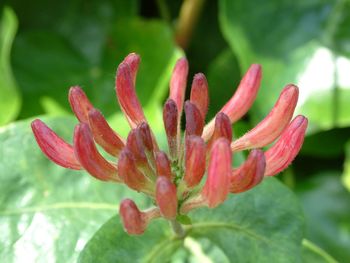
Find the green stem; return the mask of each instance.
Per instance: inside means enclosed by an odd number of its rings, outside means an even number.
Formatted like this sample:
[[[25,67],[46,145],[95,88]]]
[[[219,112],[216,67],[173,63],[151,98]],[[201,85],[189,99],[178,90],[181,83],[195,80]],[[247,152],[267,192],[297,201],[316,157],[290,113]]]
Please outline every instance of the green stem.
[[[169,221],[171,225],[173,230],[177,237],[182,238],[186,237],[185,236],[185,231],[181,224],[174,219]]]
[[[337,263],[337,261],[331,256],[323,250],[308,240],[307,239],[303,239],[302,241],[302,245],[306,248],[323,257],[327,262],[332,263]]]
[[[194,29],[198,21],[201,12],[204,5],[205,0],[184,0],[180,10],[176,28],[175,38],[179,46],[185,50],[188,45],[190,40]]]
[[[156,1],[160,15],[164,21],[165,20],[168,24],[169,23],[171,22],[171,18],[169,10],[167,5],[165,1],[166,0],[158,0]]]

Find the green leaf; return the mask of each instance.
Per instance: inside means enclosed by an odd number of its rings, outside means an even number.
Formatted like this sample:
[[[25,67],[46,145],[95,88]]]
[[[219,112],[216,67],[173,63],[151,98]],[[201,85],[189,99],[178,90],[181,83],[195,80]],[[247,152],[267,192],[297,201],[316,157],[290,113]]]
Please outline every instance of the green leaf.
[[[182,54],[175,46],[170,28],[162,22],[154,20],[150,21],[134,18],[120,20],[111,28],[104,29],[103,34],[92,38],[99,38],[100,43],[93,48],[89,46],[91,36],[87,35],[82,36],[78,45],[73,43],[75,39],[70,39],[70,34],[38,30],[27,31],[19,35],[14,45],[14,70],[23,93],[26,98],[22,112],[21,118],[44,113],[39,104],[43,97],[53,98],[62,108],[69,110],[67,95],[69,87],[75,85],[81,85],[95,106],[103,111],[104,115],[109,116],[118,110],[114,89],[115,73],[118,65],[126,55],[132,52],[140,53],[142,59],[137,80],[136,89],[142,104],[146,105],[152,101],[159,105],[167,94],[168,82],[174,61]],[[81,28],[73,25],[74,30],[80,32]],[[86,21],[85,27],[91,25]],[[86,49],[91,52],[81,51]]]
[[[276,100],[283,86],[289,83],[296,83],[300,88],[300,97],[297,112],[306,115],[310,121],[309,131],[324,130],[334,127],[344,127],[350,124],[349,106],[348,102],[350,95],[350,83],[347,72],[350,62],[349,58],[338,52],[337,41],[337,28],[349,20],[350,5],[345,1],[323,1],[319,0],[306,2],[301,0],[297,1],[291,0],[284,1],[268,0],[261,4],[259,0],[250,1],[220,0],[220,21],[222,30],[233,51],[237,56],[243,73],[251,63],[260,63],[263,67],[263,77],[262,86],[254,106],[255,120],[257,121],[267,114]]]
[[[180,251],[182,256],[186,255],[183,250],[199,251],[198,244],[203,244],[204,240],[216,248],[216,253],[221,255],[220,258],[227,258],[235,262],[255,262],[257,258],[261,262],[299,262],[301,258],[301,244],[303,232],[303,215],[294,194],[274,178],[267,178],[261,185],[252,190],[242,194],[233,195],[222,205],[215,209],[210,210],[205,208],[199,209],[189,214],[192,220],[192,225],[186,227],[186,236],[184,240],[174,237],[164,220],[160,219],[152,222],[150,226],[142,236],[129,236],[123,231],[118,218],[113,218],[104,225],[89,242],[80,255],[79,262],[164,262],[165,258],[170,260],[171,256],[179,256]]]
[[[2,16],[0,22],[0,113],[0,125],[6,124],[12,120],[16,118],[21,106],[21,99],[20,95],[18,91],[17,85],[12,73],[10,57],[11,50],[13,41],[17,30],[18,22],[15,14],[11,8],[5,7],[3,11]]]
[[[225,104],[232,96],[236,90],[240,80],[240,71],[237,59],[228,48],[222,52],[213,60],[209,66],[207,74],[208,82],[209,86],[210,100],[210,105],[208,115],[209,119],[213,118],[216,114]]]
[[[47,160],[37,145],[30,128],[30,122],[22,121],[5,127],[0,130],[0,218],[0,257],[3,262],[75,262],[78,254],[95,231],[109,218],[118,213],[118,204],[123,197],[132,197],[142,208],[150,203],[140,195],[130,191],[120,185],[98,181],[83,171],[74,171],[62,168]],[[70,141],[76,121],[71,118],[42,118],[46,123],[60,135]]]
[[[350,247],[350,193],[342,186],[339,172],[325,172],[313,177],[297,187],[297,193],[303,206],[306,220],[306,238],[313,242],[318,246],[330,254],[340,262],[350,262],[350,252],[348,248]]]
[[[321,157],[335,157],[343,155],[344,151],[344,145],[349,138],[350,128],[337,128],[339,129],[334,129],[326,131],[321,131],[306,137],[301,150],[300,154]]]

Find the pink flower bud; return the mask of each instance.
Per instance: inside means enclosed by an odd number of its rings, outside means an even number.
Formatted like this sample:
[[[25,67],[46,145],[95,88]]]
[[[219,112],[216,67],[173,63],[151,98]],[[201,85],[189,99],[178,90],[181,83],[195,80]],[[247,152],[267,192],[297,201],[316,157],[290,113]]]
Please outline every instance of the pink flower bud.
[[[190,136],[186,138],[185,164],[185,171],[184,180],[186,183],[187,187],[191,188],[199,184],[205,172],[206,164],[206,146],[204,141],[201,137],[197,136]]]
[[[289,123],[293,115],[294,110],[296,106],[298,98],[298,88],[293,85],[287,85],[284,89],[275,105],[271,111],[258,125],[236,141],[232,142],[231,147],[232,151],[237,151],[247,149],[255,148],[259,148],[267,145],[275,140],[283,131]]]
[[[116,81],[116,91],[119,103],[131,127],[134,128],[140,123],[145,121],[145,117],[143,112],[142,107],[136,95],[135,88],[133,82],[131,71],[129,65],[126,63],[121,63],[118,68],[117,72]]]
[[[253,103],[256,97],[258,90],[260,86],[261,78],[261,67],[257,64],[252,64],[248,70],[241,81],[236,91],[232,97],[225,105],[220,111],[226,114],[230,119],[231,123],[235,122],[245,115]],[[205,127],[202,138],[206,141],[210,138],[213,132],[214,128],[214,119]]]
[[[119,182],[120,180],[117,174],[117,169],[110,163],[101,156],[96,147],[93,140],[91,131],[90,130],[88,124],[82,123],[76,126],[74,133],[74,153],[76,157],[79,161],[82,166],[93,176],[98,179],[104,181],[111,180]]]
[[[264,154],[261,150],[256,149],[251,151],[246,161],[237,169],[233,170],[230,179],[230,191],[233,193],[237,193],[244,192],[252,188],[261,182],[264,176],[265,169],[266,165]]]
[[[138,69],[140,62],[140,56],[138,54],[134,53],[130,53],[123,61],[124,63],[128,64],[133,81],[134,86],[136,82],[136,78]]]
[[[125,145],[123,139],[117,134],[113,130],[109,125],[103,116],[99,111],[95,109],[91,109],[89,112],[89,123],[93,136],[95,140],[105,151],[114,156],[118,156],[120,152]]]
[[[73,147],[62,139],[39,119],[35,119],[31,124],[32,129],[36,140],[39,146],[45,155],[51,160],[57,164],[63,167],[72,169],[76,170],[80,170],[81,166],[75,156],[74,153]]]
[[[171,219],[175,219],[175,218],[177,214],[177,205],[178,205],[177,201],[176,186],[168,178],[164,176],[161,176],[157,178],[156,187],[156,201],[159,207],[160,211],[160,212],[164,218]]]
[[[131,151],[126,147],[125,147],[120,154],[118,162],[118,172],[120,177],[124,182],[127,185],[131,188],[135,190],[140,191],[144,190],[147,186],[148,181],[147,180],[147,179],[142,172],[138,170],[136,166],[134,157]]]
[[[128,234],[135,235],[139,235],[143,234],[147,226],[147,222],[144,218],[143,214],[138,208],[134,202],[130,199],[124,199],[121,203],[119,208],[119,212],[124,228],[124,229]]]
[[[215,120],[215,126],[214,131],[209,141],[208,142],[208,149],[211,149],[213,142],[215,142],[218,138],[223,137],[230,141],[232,140],[232,129],[230,120],[227,115],[221,112],[220,112],[216,115]]]
[[[71,87],[69,91],[69,102],[71,106],[72,110],[80,122],[84,123],[88,123],[88,113],[93,107],[91,103],[84,92],[80,87],[76,86],[75,87]]]
[[[168,99],[164,106],[163,111],[163,120],[168,142],[170,154],[170,155],[174,159],[177,153],[177,130],[178,116],[178,112],[176,104],[173,100],[169,99]]]
[[[147,151],[152,152],[153,150],[153,140],[151,131],[149,125],[145,122],[144,122],[140,124],[138,128],[139,129],[139,133],[141,140]]]
[[[204,121],[202,116],[198,108],[193,104],[189,101],[186,101],[185,104],[186,124],[186,136],[193,135],[201,136],[203,129],[204,125]]]
[[[170,162],[167,156],[164,152],[160,151],[158,152],[156,152],[156,165],[157,175],[160,176],[164,176],[168,178],[168,179],[172,179],[172,174]]]
[[[178,112],[181,116],[182,108],[183,110],[183,105],[185,93],[187,81],[187,77],[189,68],[188,67],[188,63],[186,58],[180,58],[177,62],[175,66],[171,77],[170,84],[170,94],[169,98],[175,101],[177,107]]]
[[[127,140],[126,144],[129,150],[130,150],[134,157],[137,165],[143,165],[147,164],[147,157],[145,153],[145,149],[143,144],[142,139],[140,135],[140,131],[137,127],[136,129],[131,130],[127,138]]]
[[[231,155],[232,155],[229,142],[226,138],[220,138],[214,142],[210,155],[207,180],[203,188],[202,193],[203,198],[205,199],[209,208],[213,208],[217,206],[225,201],[229,192],[229,179],[231,172]]]
[[[202,115],[204,121],[208,110],[209,99],[208,90],[208,84],[205,75],[201,73],[199,73],[195,75],[192,83],[190,99],[191,103],[192,103],[198,108]]]
[[[272,176],[277,174],[288,167],[288,166],[294,159],[300,150],[303,143],[306,130],[307,129],[308,121],[304,116],[300,115],[294,118],[294,119],[284,131],[281,136],[278,140],[265,154],[266,161],[266,165],[265,176]]]

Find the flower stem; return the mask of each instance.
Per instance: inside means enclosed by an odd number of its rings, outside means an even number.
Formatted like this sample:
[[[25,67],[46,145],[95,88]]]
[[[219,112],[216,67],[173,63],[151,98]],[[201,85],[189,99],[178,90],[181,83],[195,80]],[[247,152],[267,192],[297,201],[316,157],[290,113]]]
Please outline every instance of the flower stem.
[[[174,219],[169,221],[171,225],[173,230],[177,237],[181,238],[185,237],[185,232],[181,224]]]

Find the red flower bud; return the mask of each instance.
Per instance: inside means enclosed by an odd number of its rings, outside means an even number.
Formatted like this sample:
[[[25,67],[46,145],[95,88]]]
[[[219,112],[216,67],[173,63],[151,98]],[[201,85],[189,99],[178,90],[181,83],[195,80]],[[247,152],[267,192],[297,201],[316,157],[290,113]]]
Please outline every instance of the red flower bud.
[[[157,178],[156,187],[156,201],[159,207],[160,211],[160,212],[164,218],[171,219],[175,219],[175,218],[177,214],[177,201],[176,186],[168,178],[164,176],[161,176]]]
[[[210,155],[207,180],[204,186],[202,191],[202,195],[205,199],[209,208],[213,208],[217,206],[225,201],[229,192],[229,179],[231,172],[231,152],[230,145],[228,140],[224,138],[220,138],[214,142]]]
[[[74,153],[73,147],[62,139],[39,119],[37,119],[32,122],[31,126],[36,140],[39,146],[45,155],[51,160],[57,164],[63,167],[72,169],[76,170],[80,170],[81,166],[75,156]]]
[[[263,147],[274,141],[283,131],[289,123],[293,115],[294,110],[296,106],[298,98],[298,88],[293,85],[287,85],[284,89],[275,105],[271,111],[258,125],[236,141],[232,142],[231,147],[232,151]]]
[[[185,164],[185,171],[184,180],[189,188],[191,188],[199,184],[205,172],[206,164],[206,146],[204,141],[201,137],[197,136],[190,136],[186,138]]]
[[[170,162],[167,156],[164,152],[160,151],[158,152],[156,152],[156,165],[157,175],[160,176],[164,176],[168,178],[168,179],[172,179],[172,174]]]
[[[136,78],[138,69],[140,62],[140,56],[138,54],[134,53],[130,53],[123,61],[124,63],[128,64],[129,68],[130,68],[130,72],[132,77],[133,83],[135,86],[136,80]]]
[[[124,228],[124,229],[128,234],[135,235],[141,235],[145,230],[147,226],[147,223],[142,213],[131,199],[124,199],[121,203],[119,208],[119,212]]]
[[[236,91],[232,97],[225,105],[220,111],[226,114],[230,119],[231,123],[235,122],[245,115],[253,103],[256,97],[258,90],[260,86],[261,78],[261,68],[259,64],[254,64],[250,66],[247,72],[242,79]],[[214,119],[205,127],[202,138],[203,137],[206,142],[210,138],[213,132],[214,128]]]
[[[272,176],[277,174],[288,167],[288,166],[294,159],[300,150],[303,143],[306,130],[307,129],[308,121],[304,116],[300,115],[294,118],[294,119],[284,131],[281,136],[278,140],[265,154],[266,161],[266,165],[265,176]]]
[[[266,165],[264,154],[261,150],[256,149],[251,151],[246,161],[237,169],[233,170],[230,179],[230,191],[233,193],[237,193],[244,192],[252,188],[261,182],[264,176],[265,169]]]
[[[170,155],[174,159],[177,153],[177,134],[178,112],[176,104],[172,99],[168,99],[164,106],[163,111],[163,120],[168,142],[169,147]]]
[[[151,131],[149,125],[145,122],[144,122],[140,124],[138,128],[139,129],[139,133],[141,140],[147,151],[152,152],[153,150],[153,140]]]
[[[84,92],[80,87],[76,86],[75,87],[71,87],[69,91],[69,102],[71,106],[72,110],[80,122],[84,123],[88,123],[88,113],[93,107],[91,103]]]
[[[204,125],[204,121],[202,116],[198,108],[193,104],[189,101],[186,101],[185,104],[186,124],[186,136],[193,135],[201,136],[203,129]]]
[[[114,132],[107,122],[103,116],[99,111],[95,109],[91,109],[89,112],[89,123],[93,136],[95,140],[105,151],[114,156],[118,156],[120,152],[124,146],[124,142],[120,136]]]
[[[130,150],[134,157],[137,165],[145,165],[148,163],[146,154],[145,153],[145,149],[143,144],[142,139],[140,135],[140,131],[137,127],[136,129],[131,130],[127,138],[127,140],[126,144],[129,150]]]
[[[190,99],[191,103],[192,103],[198,108],[202,115],[204,121],[208,110],[209,99],[208,90],[208,84],[205,75],[201,73],[199,73],[195,75],[192,83]]]
[[[208,149],[211,149],[213,142],[215,142],[218,138],[223,137],[230,141],[232,140],[232,129],[230,120],[227,115],[221,112],[220,112],[216,115],[215,120],[215,126],[214,131],[208,143]]]
[[[185,93],[187,81],[188,70],[188,63],[186,59],[187,58],[180,58],[177,62],[175,66],[171,77],[170,84],[170,93],[169,98],[173,100],[174,100],[175,104],[176,102],[178,113],[181,114],[183,107],[183,105]]]
[[[145,121],[145,117],[140,103],[136,95],[135,89],[130,68],[127,63],[121,63],[118,68],[117,72],[116,81],[116,91],[119,103],[131,127],[134,128],[139,124]]]
[[[81,123],[76,126],[74,133],[74,153],[76,157],[80,163],[91,175],[100,180],[107,181],[107,180],[120,181],[118,177],[116,167],[103,158],[98,151],[94,143],[91,132],[88,125],[84,123]]]
[[[148,180],[147,179],[142,172],[138,170],[136,166],[134,157],[131,151],[126,147],[125,147],[120,154],[118,162],[118,172],[120,177],[124,182],[127,185],[131,188],[138,191],[142,191],[146,189],[147,187]]]

